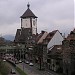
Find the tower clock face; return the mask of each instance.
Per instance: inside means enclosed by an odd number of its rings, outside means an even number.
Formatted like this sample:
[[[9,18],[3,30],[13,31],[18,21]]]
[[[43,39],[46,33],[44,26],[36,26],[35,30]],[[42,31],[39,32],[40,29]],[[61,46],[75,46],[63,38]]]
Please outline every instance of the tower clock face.
[[[21,22],[22,26],[21,24],[22,28],[28,28],[32,29],[32,34],[36,34],[37,32],[37,22],[36,18],[24,18],[26,19],[22,19]]]
[[[30,19],[22,19],[22,27],[25,28],[30,28],[31,27],[30,23]]]

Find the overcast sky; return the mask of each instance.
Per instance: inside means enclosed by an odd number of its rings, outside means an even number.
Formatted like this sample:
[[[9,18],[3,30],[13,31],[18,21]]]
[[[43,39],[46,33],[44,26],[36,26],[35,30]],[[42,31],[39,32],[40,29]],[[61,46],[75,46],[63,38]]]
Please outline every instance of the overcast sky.
[[[0,0],[0,35],[14,35],[16,34],[16,30],[21,27],[20,18],[20,16],[24,13],[27,8],[27,4],[29,1],[30,5],[30,8],[33,12],[38,18],[37,20],[38,20],[37,22],[38,32],[42,32],[40,31],[43,30],[50,32],[50,31],[58,29],[60,32],[64,33],[68,33],[75,27],[74,24],[74,6],[75,8],[74,4],[75,0]]]

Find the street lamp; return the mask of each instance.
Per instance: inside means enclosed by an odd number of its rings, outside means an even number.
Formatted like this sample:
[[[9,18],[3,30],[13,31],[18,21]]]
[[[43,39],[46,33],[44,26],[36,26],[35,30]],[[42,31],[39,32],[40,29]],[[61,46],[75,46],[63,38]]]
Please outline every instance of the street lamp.
[[[42,56],[43,58],[42,51],[43,51],[42,44],[37,45],[40,47],[38,47],[39,51],[38,49],[39,53],[38,55],[39,57],[39,64],[40,68],[38,69],[42,70]]]
[[[41,58],[42,57],[39,57],[40,67],[40,71],[42,69]]]
[[[23,72],[24,70],[24,50],[25,46],[23,45],[21,46],[23,53]]]
[[[23,50],[23,72],[24,70],[24,48]]]

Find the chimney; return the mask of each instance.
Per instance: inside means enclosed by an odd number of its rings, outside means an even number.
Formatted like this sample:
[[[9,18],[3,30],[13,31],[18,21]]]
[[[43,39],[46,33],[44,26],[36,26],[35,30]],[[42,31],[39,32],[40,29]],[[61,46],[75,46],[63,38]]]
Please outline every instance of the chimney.
[[[61,33],[60,33],[61,35],[63,34]]]
[[[46,31],[41,31],[42,34],[46,33],[44,32]]]

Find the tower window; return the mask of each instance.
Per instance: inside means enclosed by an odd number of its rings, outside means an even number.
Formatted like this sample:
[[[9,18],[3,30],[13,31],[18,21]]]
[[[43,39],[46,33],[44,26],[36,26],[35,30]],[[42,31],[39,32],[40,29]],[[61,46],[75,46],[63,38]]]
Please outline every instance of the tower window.
[[[33,25],[35,26],[35,21],[33,21]]]

